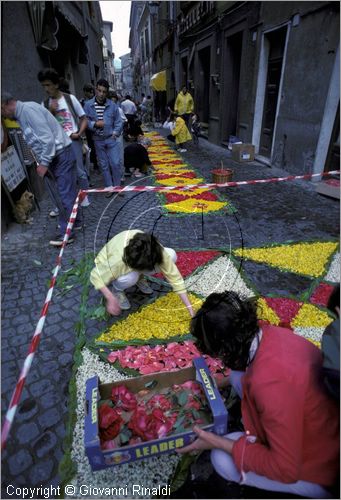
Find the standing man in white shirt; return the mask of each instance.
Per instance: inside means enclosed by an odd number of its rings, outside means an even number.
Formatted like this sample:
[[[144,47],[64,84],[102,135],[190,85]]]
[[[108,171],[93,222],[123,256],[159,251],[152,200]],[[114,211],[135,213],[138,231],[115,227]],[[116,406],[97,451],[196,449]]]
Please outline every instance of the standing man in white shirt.
[[[121,108],[126,117],[128,121],[127,128],[125,135],[129,135],[129,130],[134,124],[134,120],[135,122],[137,112],[137,108],[135,104],[131,99],[130,95],[126,95],[124,100],[121,103]]]
[[[48,68],[38,72],[38,79],[49,97],[42,103],[55,117],[62,127],[65,132],[72,141],[72,148],[76,158],[77,164],[77,180],[80,189],[89,189],[88,175],[84,164],[82,148],[82,142],[81,138],[85,133],[87,126],[87,117],[80,103],[74,95],[61,92],[59,87],[60,77],[56,70],[52,68]],[[86,196],[81,205],[86,208],[90,203]]]

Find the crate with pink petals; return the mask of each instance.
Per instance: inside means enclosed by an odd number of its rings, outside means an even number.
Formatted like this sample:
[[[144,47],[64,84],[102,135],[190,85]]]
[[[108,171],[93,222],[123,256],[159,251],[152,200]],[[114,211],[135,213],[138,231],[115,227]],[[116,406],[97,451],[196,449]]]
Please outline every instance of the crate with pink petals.
[[[86,385],[86,405],[84,435],[85,450],[92,470],[99,470],[171,452],[189,444],[197,438],[192,426],[197,425],[206,430],[223,436],[227,431],[228,413],[214,380],[203,357],[193,359],[193,366],[180,370],[156,373],[112,383],[101,384],[97,376],[88,379]],[[191,418],[193,418],[193,425],[188,426]]]

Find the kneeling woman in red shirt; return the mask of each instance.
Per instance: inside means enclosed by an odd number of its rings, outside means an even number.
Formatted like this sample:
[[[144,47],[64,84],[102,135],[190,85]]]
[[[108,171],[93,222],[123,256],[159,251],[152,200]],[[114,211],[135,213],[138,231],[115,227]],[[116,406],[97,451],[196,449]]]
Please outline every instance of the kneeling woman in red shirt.
[[[255,302],[251,299],[243,300],[234,292],[212,293],[192,320],[191,331],[196,338],[199,349],[205,354],[220,357],[228,367],[232,369],[229,382],[237,391],[241,398],[242,419],[245,431],[219,436],[195,427],[198,439],[177,452],[183,453],[212,448],[211,460],[216,472],[227,480],[267,490],[283,492],[313,498],[332,498],[328,488],[335,483],[339,470],[339,409],[325,391],[321,377],[322,357],[320,350],[310,342],[287,329],[258,323]]]

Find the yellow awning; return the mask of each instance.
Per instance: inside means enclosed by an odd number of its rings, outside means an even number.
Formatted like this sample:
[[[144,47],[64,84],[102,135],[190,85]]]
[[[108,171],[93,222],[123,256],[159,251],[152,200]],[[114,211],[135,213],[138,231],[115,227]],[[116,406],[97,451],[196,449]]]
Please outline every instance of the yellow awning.
[[[150,87],[155,91],[166,91],[166,80],[167,82],[166,73],[166,69],[162,71],[157,73],[152,76],[150,82]]]

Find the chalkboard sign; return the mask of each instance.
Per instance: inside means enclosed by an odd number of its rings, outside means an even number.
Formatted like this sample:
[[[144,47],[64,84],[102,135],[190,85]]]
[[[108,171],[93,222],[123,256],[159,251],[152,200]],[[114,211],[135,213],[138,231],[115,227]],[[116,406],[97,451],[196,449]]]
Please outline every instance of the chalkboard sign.
[[[25,172],[14,146],[9,146],[5,152],[1,154],[1,175],[4,182],[9,192],[12,192],[26,177]]]

